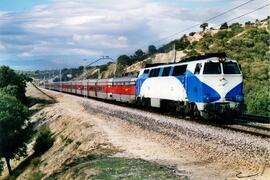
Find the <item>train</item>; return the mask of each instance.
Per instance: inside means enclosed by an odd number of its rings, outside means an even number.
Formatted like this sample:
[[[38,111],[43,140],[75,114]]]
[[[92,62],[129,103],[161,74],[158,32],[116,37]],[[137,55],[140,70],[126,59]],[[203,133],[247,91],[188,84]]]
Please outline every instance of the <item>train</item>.
[[[46,89],[54,90],[89,97],[132,104],[145,108],[158,108],[165,111],[174,112],[182,116],[199,117],[206,119],[224,119],[233,118],[241,114],[244,107],[243,82],[243,77],[240,66],[237,61],[227,57],[225,53],[212,53],[199,56],[192,57],[184,59],[176,63],[170,63],[148,64],[140,70],[137,77],[128,76],[103,79],[89,79],[76,81],[56,82],[44,84]]]

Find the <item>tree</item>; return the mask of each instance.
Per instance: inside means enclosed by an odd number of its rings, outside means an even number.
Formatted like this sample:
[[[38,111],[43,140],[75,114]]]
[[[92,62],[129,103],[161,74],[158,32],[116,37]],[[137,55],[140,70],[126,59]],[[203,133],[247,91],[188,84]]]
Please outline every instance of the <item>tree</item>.
[[[237,22],[235,23],[233,23],[228,27],[233,28],[239,28],[243,26],[239,23]]]
[[[257,25],[261,24],[260,23],[260,22],[257,18],[255,21],[256,26]]]
[[[150,45],[149,47],[148,45],[148,52],[149,54],[153,54],[157,52],[157,50],[155,46],[154,45]]]
[[[204,23],[200,25],[200,28],[204,29],[202,30],[205,31],[208,26],[208,23]]]
[[[196,32],[191,32],[190,31],[189,36],[192,36],[196,34]]]
[[[16,97],[18,99],[20,98],[20,94],[18,86],[14,85],[9,85],[0,89],[0,92],[3,92],[5,94]]]
[[[26,93],[25,87],[26,89],[26,76],[15,73],[14,70],[11,69],[7,66],[1,66],[0,69],[0,88],[3,88],[9,85],[14,85],[18,87],[18,92],[17,97],[21,102],[25,103],[26,102],[25,91]]]
[[[125,55],[120,55],[117,59],[117,64],[124,65],[124,66],[127,65],[131,65],[131,60],[129,56]]]
[[[245,26],[249,26],[252,25],[251,21],[247,21],[246,23],[245,21]]]
[[[3,158],[5,159],[8,169],[10,175],[12,175],[12,170],[10,164],[10,160],[15,158],[17,159],[23,156],[27,156],[27,149],[26,142],[31,135],[32,127],[28,120],[29,113],[26,107],[19,101],[14,97],[1,93],[0,96],[0,159]]]
[[[220,27],[220,29],[228,29],[228,25],[226,21],[225,23],[223,23]]]
[[[135,61],[142,60],[145,54],[141,49],[137,49],[139,50],[135,51],[135,53],[133,57],[135,58],[133,59],[135,59],[137,60]]]

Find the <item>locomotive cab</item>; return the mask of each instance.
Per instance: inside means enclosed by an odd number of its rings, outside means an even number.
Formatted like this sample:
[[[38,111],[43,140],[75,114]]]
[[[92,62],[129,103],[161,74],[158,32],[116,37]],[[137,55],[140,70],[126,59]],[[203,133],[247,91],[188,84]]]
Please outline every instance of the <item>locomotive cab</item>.
[[[222,114],[228,114],[233,115],[240,112],[243,104],[243,78],[239,66],[236,61],[228,58],[220,57],[213,57],[215,58],[210,58],[202,62],[197,62],[195,68],[194,73],[201,83],[196,87],[199,94],[196,104],[198,109],[203,117],[209,118],[211,114],[216,116]]]

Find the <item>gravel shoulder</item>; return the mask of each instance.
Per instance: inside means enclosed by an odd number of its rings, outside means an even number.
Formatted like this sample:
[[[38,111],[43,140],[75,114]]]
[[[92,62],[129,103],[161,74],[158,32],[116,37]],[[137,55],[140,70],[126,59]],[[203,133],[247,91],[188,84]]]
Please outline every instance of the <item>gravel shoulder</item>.
[[[55,99],[57,103],[46,107],[35,115],[37,117],[42,117],[44,123],[48,124],[57,138],[54,146],[42,158],[43,164],[41,168],[42,172],[49,175],[58,170],[61,166],[75,157],[81,156],[94,151],[100,152],[107,151],[112,152],[118,157],[139,158],[165,165],[175,166],[177,170],[176,174],[183,175],[192,179],[235,179],[239,178],[254,179],[268,179],[270,176],[269,164],[270,140],[250,135],[185,120],[165,116],[126,107],[110,104],[104,102],[41,89],[47,94]],[[64,147],[63,142],[67,138],[72,139],[72,142]]]

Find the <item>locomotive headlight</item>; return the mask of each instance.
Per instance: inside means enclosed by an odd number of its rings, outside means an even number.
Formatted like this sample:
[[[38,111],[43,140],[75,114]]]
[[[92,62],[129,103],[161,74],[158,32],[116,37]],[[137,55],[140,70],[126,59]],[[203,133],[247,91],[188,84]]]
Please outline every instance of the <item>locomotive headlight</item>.
[[[238,102],[242,102],[244,99],[245,98],[241,95],[236,95],[236,101]]]
[[[206,102],[210,102],[211,100],[211,98],[209,94],[205,94],[203,97],[203,101]]]
[[[224,62],[225,61],[225,57],[220,57],[218,58],[220,62]]]

